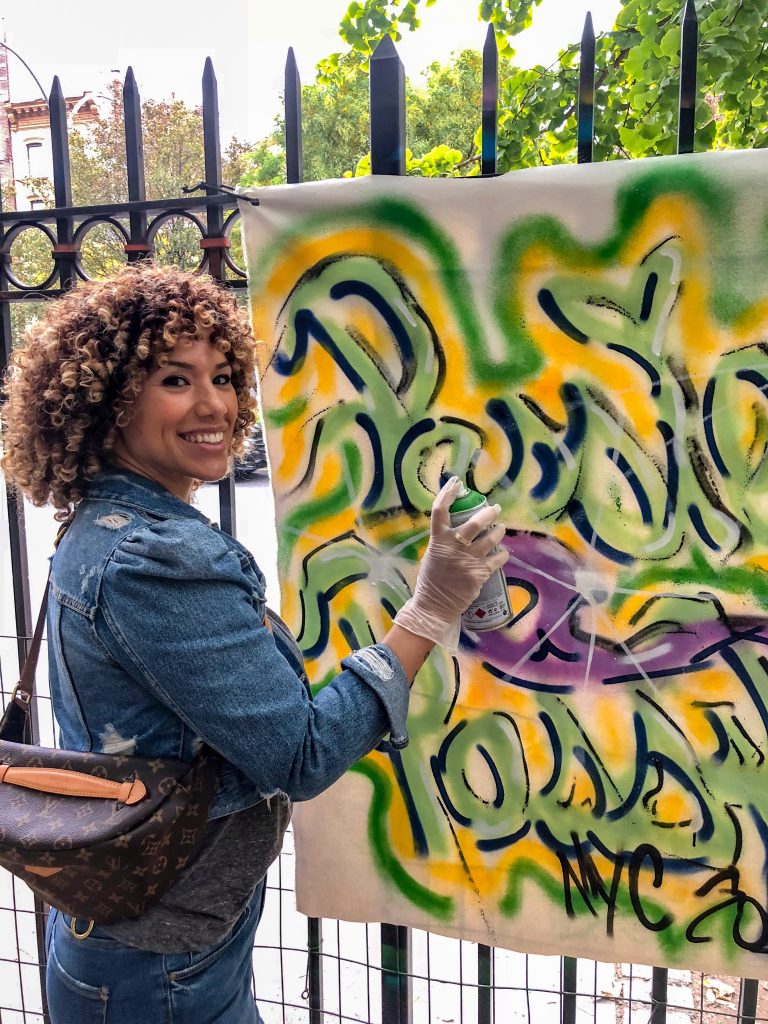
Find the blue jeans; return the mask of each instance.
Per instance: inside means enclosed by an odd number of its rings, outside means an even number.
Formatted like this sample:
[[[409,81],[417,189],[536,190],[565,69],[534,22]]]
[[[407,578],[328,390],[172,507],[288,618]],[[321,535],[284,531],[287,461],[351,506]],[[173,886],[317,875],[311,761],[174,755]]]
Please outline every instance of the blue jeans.
[[[165,955],[136,949],[112,939],[101,929],[95,927],[87,938],[78,941],[70,932],[70,916],[51,909],[46,930],[47,962],[46,985],[51,1024],[264,1024],[252,995],[252,951],[255,933],[263,908],[265,885],[264,878],[257,887],[252,899],[230,932],[221,942],[202,952]],[[77,920],[76,930],[84,930],[88,923]]]

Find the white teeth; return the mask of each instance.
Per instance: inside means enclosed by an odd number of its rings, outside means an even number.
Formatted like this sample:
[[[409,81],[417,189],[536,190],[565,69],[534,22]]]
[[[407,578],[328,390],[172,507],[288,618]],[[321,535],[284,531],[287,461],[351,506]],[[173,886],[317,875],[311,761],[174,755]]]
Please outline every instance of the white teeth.
[[[193,443],[208,443],[213,444],[220,443],[224,438],[224,432],[218,432],[216,433],[206,433],[186,434],[180,435],[186,440]]]

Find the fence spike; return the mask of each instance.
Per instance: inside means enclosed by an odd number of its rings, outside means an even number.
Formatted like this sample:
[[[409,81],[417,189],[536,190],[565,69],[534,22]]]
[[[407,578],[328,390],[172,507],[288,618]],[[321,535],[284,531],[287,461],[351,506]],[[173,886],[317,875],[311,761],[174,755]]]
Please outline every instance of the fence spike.
[[[391,36],[385,35],[378,44],[372,55],[370,62],[370,114],[371,170],[373,174],[405,174],[405,78],[404,69]]]
[[[145,176],[140,95],[132,67],[128,66],[123,89],[123,101],[128,197],[130,201],[144,201],[146,197]],[[147,246],[146,234],[147,216],[142,212],[132,212],[129,216],[130,240],[132,248],[128,252],[129,261],[134,261],[144,256],[147,250],[142,251],[139,246]]]
[[[591,13],[587,11],[580,47],[580,58],[577,126],[577,163],[591,162],[593,157],[594,121],[595,57],[595,36]]]
[[[67,123],[66,103],[58,75],[53,78],[49,101],[49,109],[53,166],[55,205],[59,207],[72,206],[72,201],[68,140],[67,135],[68,128]]]
[[[681,30],[679,114],[678,127],[678,153],[693,153],[695,132],[697,55],[698,37],[698,22],[694,0],[686,0]]]
[[[489,24],[482,53],[481,151],[481,174],[495,175],[497,168],[498,104],[498,47],[493,24]]]
[[[289,47],[285,67],[285,128],[286,150],[286,175],[288,184],[303,181],[303,153],[301,91],[301,80],[293,47]]]

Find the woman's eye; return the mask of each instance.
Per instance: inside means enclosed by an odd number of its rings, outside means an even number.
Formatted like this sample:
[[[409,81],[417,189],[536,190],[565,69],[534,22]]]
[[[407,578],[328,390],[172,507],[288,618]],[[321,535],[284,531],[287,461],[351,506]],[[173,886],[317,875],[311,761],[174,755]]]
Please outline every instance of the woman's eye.
[[[186,385],[188,382],[185,378],[177,374],[173,374],[164,378],[162,382],[163,386],[172,388]]]
[[[232,384],[232,375],[229,373],[224,373],[217,375],[214,379],[214,383],[221,386],[226,386]]]

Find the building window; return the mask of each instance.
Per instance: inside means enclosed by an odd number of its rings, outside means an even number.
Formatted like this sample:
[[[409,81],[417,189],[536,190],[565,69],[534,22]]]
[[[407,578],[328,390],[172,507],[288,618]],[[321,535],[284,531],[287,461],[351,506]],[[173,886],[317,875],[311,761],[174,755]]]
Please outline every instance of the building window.
[[[43,145],[41,141],[28,141],[26,144],[28,164],[28,172],[30,177],[39,177],[43,176],[42,162],[41,158]]]
[[[34,198],[30,200],[30,210],[44,209],[44,202],[40,199]]]

